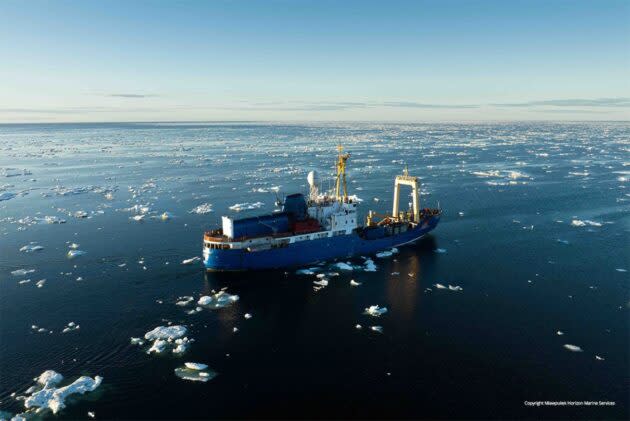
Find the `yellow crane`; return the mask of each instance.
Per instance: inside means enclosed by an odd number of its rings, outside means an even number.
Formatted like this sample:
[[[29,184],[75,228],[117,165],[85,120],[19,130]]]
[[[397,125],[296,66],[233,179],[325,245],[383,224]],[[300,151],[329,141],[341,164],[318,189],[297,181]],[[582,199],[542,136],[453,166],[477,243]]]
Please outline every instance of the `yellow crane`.
[[[337,173],[336,178],[336,186],[335,195],[337,200],[341,200],[344,202],[346,202],[348,198],[347,191],[346,176],[345,172],[346,166],[346,161],[349,159],[350,155],[349,153],[343,153],[343,148],[340,144],[337,146],[338,152],[338,158],[336,166]],[[341,185],[343,185],[343,197],[341,194]]]

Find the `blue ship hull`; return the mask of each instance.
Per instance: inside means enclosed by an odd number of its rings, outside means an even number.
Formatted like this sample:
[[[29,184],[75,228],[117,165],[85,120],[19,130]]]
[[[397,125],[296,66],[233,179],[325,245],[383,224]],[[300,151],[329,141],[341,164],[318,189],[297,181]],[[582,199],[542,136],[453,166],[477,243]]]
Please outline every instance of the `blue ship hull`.
[[[222,271],[256,270],[308,265],[313,263],[340,258],[346,258],[359,255],[374,253],[413,242],[421,238],[436,227],[440,219],[439,215],[425,219],[421,225],[400,234],[387,236],[374,239],[366,239],[356,233],[293,243],[286,247],[255,251],[248,251],[244,249],[204,249],[204,264],[207,270]]]

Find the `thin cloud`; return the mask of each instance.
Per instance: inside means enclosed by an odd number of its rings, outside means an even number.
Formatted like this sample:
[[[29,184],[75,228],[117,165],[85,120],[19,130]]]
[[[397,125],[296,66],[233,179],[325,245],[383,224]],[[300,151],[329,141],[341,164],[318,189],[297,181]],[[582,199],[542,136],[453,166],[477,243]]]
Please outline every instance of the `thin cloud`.
[[[489,105],[500,107],[534,107],[543,106],[566,107],[630,107],[630,98],[624,97],[619,97],[617,98],[578,99],[565,99],[545,100],[516,103],[503,103],[491,104]]]
[[[157,97],[157,95],[151,94],[144,94],[124,93],[112,93],[107,95],[105,95],[109,97],[128,98],[142,98]]]

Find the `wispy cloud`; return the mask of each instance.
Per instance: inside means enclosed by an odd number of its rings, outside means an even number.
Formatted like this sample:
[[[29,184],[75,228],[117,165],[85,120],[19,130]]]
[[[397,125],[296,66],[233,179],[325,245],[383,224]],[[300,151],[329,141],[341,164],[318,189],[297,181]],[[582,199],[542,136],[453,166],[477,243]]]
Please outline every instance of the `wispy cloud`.
[[[630,107],[630,98],[624,97],[619,97],[615,98],[580,99],[562,99],[544,100],[515,103],[501,103],[491,104],[489,105],[500,107],[535,107],[542,106],[565,107],[581,107],[585,106],[590,107]]]
[[[145,94],[125,93],[111,93],[109,94],[105,95],[109,97],[128,98],[143,98],[156,97],[159,95],[149,94]]]

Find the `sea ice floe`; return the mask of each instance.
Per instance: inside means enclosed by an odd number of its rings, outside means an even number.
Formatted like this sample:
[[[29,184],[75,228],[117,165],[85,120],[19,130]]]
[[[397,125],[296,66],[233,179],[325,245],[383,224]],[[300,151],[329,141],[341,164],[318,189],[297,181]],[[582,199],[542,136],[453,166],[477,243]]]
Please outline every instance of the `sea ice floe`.
[[[370,326],[370,329],[375,332],[379,333],[383,333],[383,328],[384,327],[376,325],[378,326]]]
[[[246,313],[244,316],[245,319],[251,319],[253,317],[250,313]]]
[[[67,255],[69,258],[73,258],[86,254],[86,252],[84,251],[74,249],[67,251]]]
[[[38,246],[36,242],[32,242],[29,244],[24,246],[19,249],[20,252],[24,252],[28,253],[36,251],[40,251],[44,249],[45,248],[39,245]]]
[[[602,226],[602,223],[597,222],[589,220],[583,220],[576,219],[572,220],[571,225],[577,227],[591,226],[600,227]]]
[[[245,210],[249,210],[258,209],[265,205],[264,204],[263,202],[259,202],[251,203],[247,202],[245,203],[241,203],[230,206],[229,209],[238,212]]]
[[[582,348],[581,348],[578,346],[570,344],[564,344],[563,347],[572,352],[583,352]]]
[[[62,333],[66,333],[71,331],[78,330],[80,329],[80,325],[76,324],[77,323],[70,321],[62,331]]]
[[[453,286],[449,284],[448,286],[449,290],[454,291],[463,291],[463,288],[459,286]]]
[[[627,270],[623,268],[617,268],[615,269],[617,272],[621,272],[623,273],[627,272]]]
[[[183,260],[182,263],[184,265],[188,265],[201,261],[201,258],[197,256],[195,256],[195,257]]]
[[[329,282],[327,279],[322,279],[314,281],[313,280],[313,284],[316,285],[323,287],[328,286]]]
[[[359,286],[362,284],[358,282],[357,282],[354,280],[350,280],[350,285],[353,286]]]
[[[184,336],[187,332],[186,326],[176,325],[172,326],[159,326],[150,331],[145,334],[144,338],[149,341],[153,341],[152,345],[147,351],[148,354],[153,353],[161,353],[168,348],[172,348],[172,352],[175,354],[183,354],[194,340]],[[132,343],[133,343],[136,338],[132,338]]]
[[[339,262],[334,265],[334,266],[341,270],[351,271],[354,270],[353,266],[347,263],[343,262]]]
[[[42,288],[46,282],[46,279],[42,279],[36,282],[37,289],[38,288]]]
[[[32,390],[31,395],[24,398],[24,405],[26,409],[35,408],[38,413],[49,408],[55,415],[66,406],[65,400],[69,396],[75,394],[82,394],[93,391],[102,383],[103,378],[100,375],[93,378],[86,376],[82,376],[70,384],[62,387],[56,387],[63,379],[62,375],[52,370],[47,370],[38,377],[36,386]]]
[[[191,381],[195,381],[206,382],[216,377],[217,373],[211,370],[209,370],[207,364],[193,363],[185,363],[185,366],[177,368],[174,371],[177,376],[182,379]]]
[[[140,338],[135,337],[131,337],[130,339],[130,343],[133,345],[138,345],[140,346],[144,344],[144,341]]]
[[[171,341],[184,336],[187,332],[187,327],[180,325],[174,325],[172,326],[159,326],[148,332],[143,336],[147,340],[157,340],[155,339],[171,340]]]
[[[310,268],[306,269],[300,269],[296,271],[296,274],[301,275],[315,275],[316,272],[314,272],[321,269],[319,268]]]
[[[385,307],[380,307],[377,305],[373,305],[365,309],[365,314],[375,317],[379,317],[384,314],[389,310]]]
[[[213,211],[212,206],[212,204],[208,203],[204,203],[197,206],[190,211],[190,213],[201,214],[205,214],[209,213]]]
[[[439,283],[437,283],[433,285],[438,289],[446,289],[447,287]]]
[[[140,222],[144,220],[145,215],[143,214],[138,214],[140,215],[135,215],[129,218],[137,222]]]
[[[175,304],[179,306],[186,306],[194,301],[194,298],[191,296],[182,296],[184,297],[179,297],[178,300]]]
[[[561,336],[565,334],[561,331],[559,330],[555,333],[559,336]]]
[[[383,252],[376,253],[376,257],[379,258],[386,258],[390,257],[394,254],[398,253],[398,249],[396,248],[392,248],[392,249],[385,251],[381,251]]]
[[[10,273],[14,276],[24,276],[30,273],[36,272],[35,271],[35,269],[19,269],[14,271],[13,271]]]
[[[192,370],[204,370],[208,368],[208,366],[207,364],[191,362],[187,362],[183,365],[187,366],[185,367]]]
[[[376,272],[377,268],[377,267],[372,259],[366,258],[368,259],[365,259],[363,270],[367,272]]]
[[[595,355],[595,359],[599,361],[603,361],[605,360],[604,358],[597,355]]]
[[[443,254],[447,252],[447,250],[442,248],[438,248],[433,251],[436,253],[438,253]]]
[[[239,300],[239,295],[231,295],[223,290],[211,295],[205,296],[200,297],[197,303],[198,305],[210,308],[222,308],[227,306]]]

